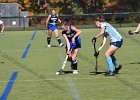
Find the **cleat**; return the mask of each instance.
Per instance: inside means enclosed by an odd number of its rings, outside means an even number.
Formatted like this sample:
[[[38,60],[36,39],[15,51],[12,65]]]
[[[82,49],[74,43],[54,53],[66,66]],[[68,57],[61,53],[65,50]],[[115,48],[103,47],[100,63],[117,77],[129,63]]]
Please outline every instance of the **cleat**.
[[[73,70],[73,74],[78,74],[78,70]]]
[[[2,35],[4,35],[4,32],[2,30],[0,33]]]
[[[60,43],[59,45],[61,48],[64,44],[65,43]]]
[[[51,46],[52,45],[48,45],[49,49]]]
[[[114,76],[116,74],[114,72],[110,71],[109,71],[104,75],[107,76]]]
[[[121,66],[120,64],[118,68],[115,68],[115,74],[118,74],[119,70],[122,68],[122,64]]]
[[[139,32],[134,32],[135,34],[139,34]]]

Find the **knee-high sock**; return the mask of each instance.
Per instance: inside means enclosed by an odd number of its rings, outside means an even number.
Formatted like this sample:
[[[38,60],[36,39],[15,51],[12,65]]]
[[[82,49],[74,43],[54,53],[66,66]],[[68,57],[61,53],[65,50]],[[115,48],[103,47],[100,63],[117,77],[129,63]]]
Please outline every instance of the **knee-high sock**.
[[[117,60],[114,56],[111,56],[113,64],[114,64],[115,68],[118,68],[119,66],[119,64]]]
[[[75,61],[72,61],[73,66],[73,70],[77,70],[77,60],[73,60]]]
[[[57,40],[60,45],[61,43],[61,41],[60,37],[56,37]]]
[[[111,57],[110,56],[106,58],[107,63],[108,65],[108,69],[113,72],[114,71],[113,67],[113,63]]]
[[[47,37],[47,41],[48,45],[50,45],[51,37]]]

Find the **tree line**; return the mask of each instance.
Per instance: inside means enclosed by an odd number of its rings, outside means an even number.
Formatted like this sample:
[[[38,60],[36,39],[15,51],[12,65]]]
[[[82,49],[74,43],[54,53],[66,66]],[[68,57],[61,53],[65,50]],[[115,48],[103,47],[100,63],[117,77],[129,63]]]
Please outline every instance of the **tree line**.
[[[44,15],[49,14],[51,9],[56,9],[56,11],[60,14],[71,14],[75,15],[84,14],[88,14],[100,12],[100,13],[105,12],[136,12],[140,11],[140,0],[0,0],[0,3],[18,3],[21,11],[29,11],[29,14],[32,15],[38,14],[40,15]]]

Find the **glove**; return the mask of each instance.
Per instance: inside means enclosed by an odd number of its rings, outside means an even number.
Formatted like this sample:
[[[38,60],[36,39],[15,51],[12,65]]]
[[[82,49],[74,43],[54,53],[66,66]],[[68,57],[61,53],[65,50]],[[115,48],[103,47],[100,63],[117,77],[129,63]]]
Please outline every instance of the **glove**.
[[[92,40],[92,43],[96,43],[96,39],[95,36]]]
[[[99,55],[99,51],[97,50],[94,54],[95,57],[98,57]]]
[[[66,54],[69,55],[70,55],[70,50],[67,50]]]

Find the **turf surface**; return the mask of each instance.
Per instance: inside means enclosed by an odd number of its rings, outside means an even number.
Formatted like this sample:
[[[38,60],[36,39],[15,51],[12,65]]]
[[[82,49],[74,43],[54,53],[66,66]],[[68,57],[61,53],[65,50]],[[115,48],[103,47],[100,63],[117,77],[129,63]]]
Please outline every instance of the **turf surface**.
[[[123,67],[119,74],[113,77],[105,77],[103,72],[107,70],[107,66],[104,57],[104,53],[107,48],[109,44],[109,39],[104,49],[100,53],[98,60],[99,68],[101,73],[95,76],[95,59],[93,55],[93,46],[91,43],[91,39],[100,31],[97,29],[82,29],[82,36],[81,34],[82,42],[82,47],[79,51],[78,62],[79,75],[74,75],[71,73],[69,73],[70,69],[70,65],[69,61],[66,65],[65,71],[68,72],[61,76],[56,76],[55,72],[59,70],[65,57],[65,51],[64,47],[60,48],[57,43],[54,36],[51,42],[53,47],[50,48],[46,47],[47,43],[46,42],[46,31],[37,31],[36,36],[35,34],[34,40],[31,40],[32,34],[33,36],[34,31],[11,31],[5,32],[5,35],[0,35],[0,97],[1,97],[11,76],[13,72],[18,71],[17,77],[10,93],[8,96],[8,100],[139,100],[140,96],[140,73],[139,75],[140,70],[139,65],[140,67],[140,35],[129,36],[128,33],[129,30],[134,30],[134,28],[131,27],[127,28],[118,28],[118,32],[119,31],[123,37],[124,43],[121,49],[116,52],[116,56],[119,61],[123,66]],[[25,58],[23,59],[21,58],[28,44],[32,44]],[[97,41],[97,46],[100,46],[101,40]],[[63,43],[65,39],[61,36]]]

